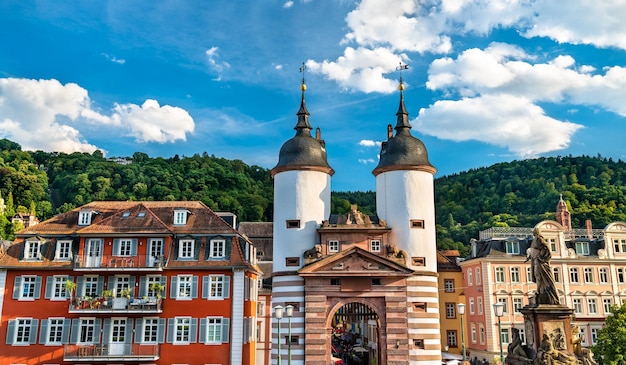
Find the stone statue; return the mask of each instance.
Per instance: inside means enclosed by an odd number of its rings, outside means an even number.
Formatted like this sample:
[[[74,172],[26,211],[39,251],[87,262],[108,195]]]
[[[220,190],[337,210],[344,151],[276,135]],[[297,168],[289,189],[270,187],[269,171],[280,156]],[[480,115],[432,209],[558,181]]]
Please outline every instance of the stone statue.
[[[549,304],[556,305],[560,304],[554,281],[552,270],[550,266],[551,254],[549,247],[539,228],[533,229],[533,241],[528,251],[528,255],[526,261],[531,261],[531,271],[532,279],[537,285],[537,293],[535,297],[535,305],[544,304]]]
[[[305,251],[303,255],[304,259],[318,259],[322,257],[321,246],[320,244],[316,244],[313,248]]]
[[[578,365],[577,357],[569,355],[563,351],[557,349],[554,345],[554,339],[551,339],[547,333],[544,333],[542,339],[541,343],[537,351],[537,355],[534,362],[534,365]]]
[[[574,353],[582,365],[597,365],[596,361],[593,359],[593,355],[590,349],[582,347],[582,336],[580,332],[580,328],[576,325],[571,325],[572,333],[572,342]]]
[[[519,329],[515,328],[512,328],[512,341],[508,346],[507,355],[505,359],[505,363],[508,364],[518,365],[531,364],[533,361],[528,354],[528,350],[522,343],[519,332]]]

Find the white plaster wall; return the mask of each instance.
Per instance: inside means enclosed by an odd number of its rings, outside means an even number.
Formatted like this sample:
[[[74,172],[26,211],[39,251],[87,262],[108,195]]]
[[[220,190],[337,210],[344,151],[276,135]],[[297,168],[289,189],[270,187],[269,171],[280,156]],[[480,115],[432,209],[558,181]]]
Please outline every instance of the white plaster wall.
[[[231,356],[231,365],[238,365],[242,364],[243,343],[243,325],[244,285],[244,280],[245,278],[243,269],[233,271],[232,283],[233,285],[231,293],[232,299],[232,306],[231,331]]]
[[[324,219],[328,219],[330,212],[330,175],[322,172],[312,171],[286,171],[274,175],[274,211],[273,272],[295,271],[301,267],[285,267],[285,257],[299,257],[302,265],[304,251],[313,248],[318,241],[317,229]],[[300,228],[286,228],[286,220],[300,220]]]
[[[388,226],[392,228],[391,243],[397,245],[399,249],[406,250],[409,256],[418,256],[426,258],[426,267],[411,267],[419,271],[423,270],[436,272],[436,240],[435,221],[434,188],[433,175],[429,172],[409,170],[411,171],[391,171],[379,174],[376,178],[377,212],[380,218],[386,220]],[[419,219],[424,221],[424,229],[411,228],[410,223],[411,219]]]

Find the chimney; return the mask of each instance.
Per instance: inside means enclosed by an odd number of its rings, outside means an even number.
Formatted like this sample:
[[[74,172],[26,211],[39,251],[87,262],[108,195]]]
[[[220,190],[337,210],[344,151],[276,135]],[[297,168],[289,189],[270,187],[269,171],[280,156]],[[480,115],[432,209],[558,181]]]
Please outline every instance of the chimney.
[[[590,240],[593,239],[592,225],[592,221],[589,219],[586,220],[586,225],[587,235]]]

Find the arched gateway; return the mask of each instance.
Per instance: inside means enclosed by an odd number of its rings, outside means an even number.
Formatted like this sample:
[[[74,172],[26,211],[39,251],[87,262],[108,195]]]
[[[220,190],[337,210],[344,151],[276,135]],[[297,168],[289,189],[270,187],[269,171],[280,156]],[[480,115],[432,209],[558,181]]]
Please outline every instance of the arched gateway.
[[[375,310],[370,307],[370,300],[363,300],[358,302],[349,302],[342,305],[342,300],[334,306],[341,306],[335,311],[331,308],[330,324],[332,335],[328,341],[330,347],[332,364],[341,363],[351,365],[371,365],[380,363],[379,353],[378,349],[380,342],[380,324],[378,315]]]

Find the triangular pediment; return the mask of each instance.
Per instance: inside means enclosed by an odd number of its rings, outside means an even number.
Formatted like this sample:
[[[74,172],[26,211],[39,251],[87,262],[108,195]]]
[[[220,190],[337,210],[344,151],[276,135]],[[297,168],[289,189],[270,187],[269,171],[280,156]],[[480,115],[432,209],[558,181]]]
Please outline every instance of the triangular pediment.
[[[309,264],[298,271],[299,275],[304,277],[313,276],[317,277],[322,276],[334,277],[341,276],[374,276],[378,277],[385,276],[411,276],[414,271],[396,262],[357,247],[353,247],[345,251],[340,252]]]

